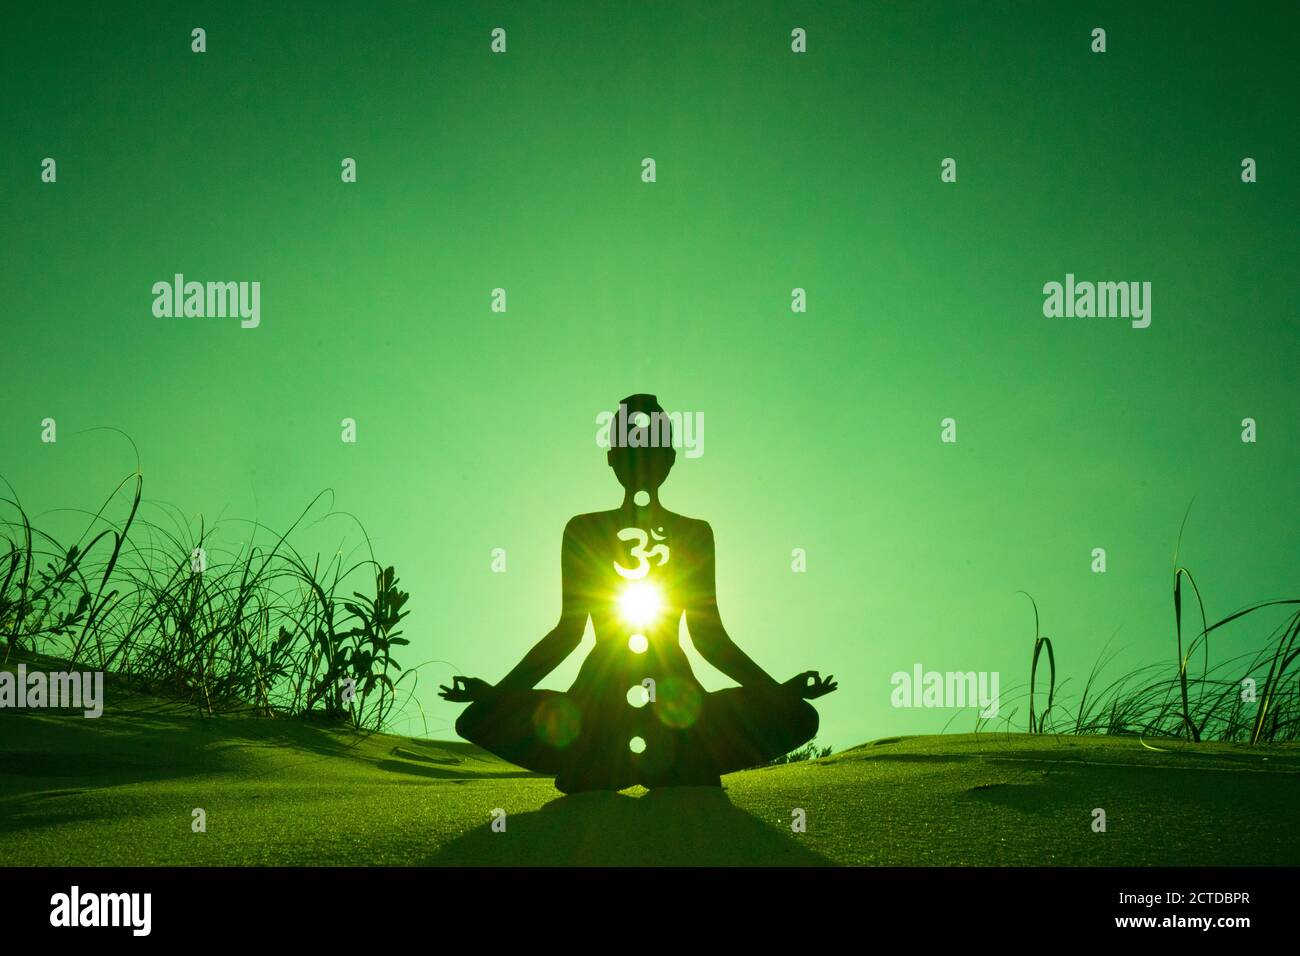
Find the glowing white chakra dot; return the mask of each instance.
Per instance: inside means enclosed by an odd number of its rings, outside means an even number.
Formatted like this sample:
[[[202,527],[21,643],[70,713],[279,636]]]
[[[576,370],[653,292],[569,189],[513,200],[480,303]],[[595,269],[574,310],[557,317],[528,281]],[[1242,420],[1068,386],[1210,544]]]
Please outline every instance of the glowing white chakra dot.
[[[650,501],[650,496],[648,492],[644,490],[636,492],[633,499],[635,504],[642,507],[648,505]]]
[[[640,654],[645,652],[648,647],[648,640],[643,634],[635,633],[630,636],[628,643],[629,648],[635,653]]]
[[[656,586],[646,581],[635,581],[626,585],[618,600],[618,609],[623,619],[634,627],[644,627],[656,619],[663,609],[663,596]]]
[[[646,705],[649,701],[649,693],[647,688],[643,685],[636,685],[628,689],[626,697],[628,704],[635,708],[640,708]]]
[[[646,747],[646,743],[644,739],[639,736],[634,736],[629,742],[629,749],[634,753],[639,754],[645,751]]]

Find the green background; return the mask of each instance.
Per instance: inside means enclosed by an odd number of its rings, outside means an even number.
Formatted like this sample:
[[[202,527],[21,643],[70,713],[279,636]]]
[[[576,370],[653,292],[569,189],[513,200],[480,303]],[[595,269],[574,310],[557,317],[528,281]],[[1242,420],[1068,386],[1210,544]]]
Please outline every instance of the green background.
[[[661,494],[666,506],[714,525],[722,618],[738,643],[779,679],[809,667],[836,674],[842,689],[820,703],[823,744],[973,726],[973,712],[892,709],[890,674],[911,668],[1000,671],[1004,697],[1028,676],[1034,594],[1064,674],[1082,678],[1110,637],[1124,650],[1118,670],[1163,659],[1174,668],[1171,559],[1184,509],[1196,497],[1182,550],[1216,618],[1252,601],[1295,596],[1300,461],[1295,332],[1297,165],[1293,4],[769,3],[698,4],[47,4],[6,14],[0,45],[3,79],[0,468],[33,514],[96,506],[135,465],[128,443],[95,425],[123,429],[141,449],[146,496],[196,516],[254,518],[282,529],[325,487],[358,520],[413,594],[403,665],[436,658],[494,682],[553,624],[559,609],[559,539],[569,515],[614,506],[622,494],[595,443],[595,416],[631,392],[655,392],[666,408],[705,414],[705,455],[680,462]],[[191,279],[261,281],[262,327],[244,331],[234,319],[154,319],[150,286],[179,272]],[[1152,282],[1152,327],[1138,331],[1121,319],[1044,319],[1041,287],[1065,277]],[[446,736],[459,709],[433,696],[452,668],[428,665],[418,691],[430,734]],[[1255,649],[1268,629],[1255,621],[1217,643],[1215,656]],[[306,532],[306,548],[329,547],[357,532],[343,520]],[[567,687],[586,645],[544,684]],[[939,421],[957,419],[958,444],[941,444]],[[508,30],[508,53],[490,54],[489,32]],[[341,158],[357,158],[358,183],[340,182]],[[1107,548],[1108,573],[1090,573],[1092,548]],[[808,290],[808,313],[790,312],[791,288]],[[358,420],[358,443],[340,442],[341,418]],[[39,442],[44,417],[58,420],[58,444]],[[807,29],[808,53],[790,52],[791,28]],[[958,182],[940,183],[939,162],[957,158]],[[44,156],[58,160],[58,183],[39,181]],[[1108,30],[1108,52],[1089,52],[1094,26]],[[508,313],[489,311],[492,288],[507,289]],[[189,51],[194,26],[207,29],[208,53]],[[1258,160],[1259,183],[1240,182],[1245,156]],[[1245,416],[1258,420],[1258,444],[1239,440]],[[75,529],[83,519],[55,512],[40,522]],[[793,547],[807,549],[807,574],[790,572]],[[508,573],[490,573],[495,547],[507,549]],[[658,182],[640,182],[645,156],[657,160]],[[426,732],[413,706],[400,730]],[[700,663],[706,687],[727,682]]]

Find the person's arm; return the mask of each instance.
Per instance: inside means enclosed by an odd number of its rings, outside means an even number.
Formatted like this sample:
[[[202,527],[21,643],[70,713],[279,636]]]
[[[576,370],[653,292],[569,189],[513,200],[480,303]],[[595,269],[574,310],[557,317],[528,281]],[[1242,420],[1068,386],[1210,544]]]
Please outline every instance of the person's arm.
[[[588,614],[577,593],[578,563],[579,550],[574,539],[574,520],[570,520],[565,529],[562,546],[561,562],[562,576],[562,607],[558,622],[495,687],[497,692],[526,690],[531,689],[567,658],[580,645]]]
[[[774,689],[782,686],[757,664],[734,643],[723,627],[717,605],[716,592],[714,539],[711,527],[704,522],[699,540],[695,542],[697,566],[694,573],[686,607],[687,627],[693,644],[699,653],[708,663],[743,687]]]

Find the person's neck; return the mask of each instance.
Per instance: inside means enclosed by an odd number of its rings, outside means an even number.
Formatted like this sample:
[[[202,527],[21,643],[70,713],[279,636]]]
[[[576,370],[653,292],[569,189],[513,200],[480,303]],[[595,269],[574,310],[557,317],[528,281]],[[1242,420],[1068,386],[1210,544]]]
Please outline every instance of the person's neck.
[[[622,509],[626,511],[639,512],[658,512],[663,510],[656,490],[644,489],[649,496],[648,503],[641,505],[636,503],[636,490],[626,490],[622,504]]]

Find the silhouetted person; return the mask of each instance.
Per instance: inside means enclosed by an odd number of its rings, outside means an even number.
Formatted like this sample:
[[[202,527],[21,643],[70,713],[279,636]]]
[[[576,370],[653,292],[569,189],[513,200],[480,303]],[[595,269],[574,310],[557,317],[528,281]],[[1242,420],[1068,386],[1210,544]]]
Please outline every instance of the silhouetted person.
[[[719,775],[764,763],[807,743],[818,730],[818,712],[807,702],[835,690],[835,682],[811,670],[779,684],[734,644],[722,626],[716,603],[713,534],[707,522],[672,513],[659,505],[658,490],[676,461],[666,419],[653,418],[637,432],[635,422],[663,411],[653,395],[633,395],[621,402],[629,419],[626,445],[616,418],[607,459],[626,493],[619,509],[575,516],[565,527],[562,548],[562,611],[558,622],[497,685],[457,675],[440,693],[448,701],[471,702],[455,725],[460,736],[511,762],[539,773],[554,774],[560,791],[689,785],[720,786]],[[568,693],[533,688],[580,645],[588,616],[593,622],[595,644]],[[695,678],[679,642],[678,627],[683,614],[693,644],[702,657],[741,686],[707,692]]]

